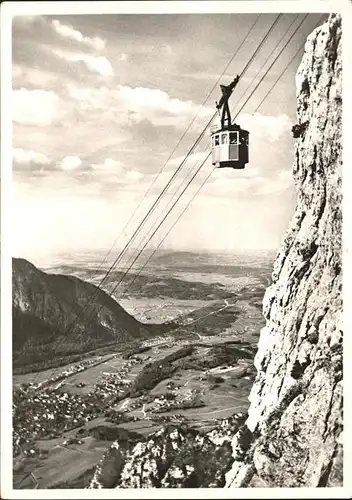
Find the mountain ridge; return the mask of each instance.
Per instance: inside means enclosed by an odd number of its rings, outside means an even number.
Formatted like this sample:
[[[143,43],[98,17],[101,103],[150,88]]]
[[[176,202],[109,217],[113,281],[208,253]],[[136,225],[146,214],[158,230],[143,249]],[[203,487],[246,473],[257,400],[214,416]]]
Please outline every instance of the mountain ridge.
[[[54,357],[58,358],[70,354],[80,353],[115,342],[122,343],[155,335],[160,331],[161,326],[141,323],[128,313],[111,297],[98,287],[75,276],[45,273],[25,259],[14,258],[12,274],[13,279],[13,354],[15,367],[41,362]],[[56,346],[54,353],[52,347]]]

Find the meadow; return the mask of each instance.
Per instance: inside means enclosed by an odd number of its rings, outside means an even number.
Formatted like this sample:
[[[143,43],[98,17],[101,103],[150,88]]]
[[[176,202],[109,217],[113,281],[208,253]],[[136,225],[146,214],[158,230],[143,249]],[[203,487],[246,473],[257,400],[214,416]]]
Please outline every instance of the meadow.
[[[44,431],[32,426],[27,439],[17,450],[14,457],[14,488],[70,488],[87,486],[99,459],[115,438],[125,432],[123,439],[141,439],[169,422],[185,422],[192,427],[205,431],[211,430],[222,419],[249,408],[248,395],[255,376],[253,361],[261,328],[264,324],[261,307],[264,291],[270,281],[271,267],[270,261],[249,266],[218,266],[202,264],[197,268],[194,263],[181,269],[173,263],[168,268],[164,258],[156,276],[155,268],[138,276],[139,286],[129,289],[128,293],[120,292],[120,304],[140,321],[155,323],[173,322],[173,329],[153,339],[137,341],[130,345],[111,345],[101,352],[82,355],[82,359],[91,361],[84,370],[72,373],[72,362],[54,371],[71,374],[62,378],[59,383],[49,381],[54,370],[14,375],[14,392],[23,390],[23,384],[43,383],[42,389],[29,386],[14,413],[14,427],[30,426],[35,420]],[[54,393],[59,405],[64,401],[67,420],[56,425],[56,420],[63,411],[45,408]],[[19,421],[20,407],[31,414],[30,423]],[[46,433],[46,426],[58,429],[54,434]],[[53,420],[48,423],[43,416],[51,413]],[[81,274],[88,274],[84,267]],[[42,398],[35,396],[41,391]],[[79,265],[74,270],[79,274]]]

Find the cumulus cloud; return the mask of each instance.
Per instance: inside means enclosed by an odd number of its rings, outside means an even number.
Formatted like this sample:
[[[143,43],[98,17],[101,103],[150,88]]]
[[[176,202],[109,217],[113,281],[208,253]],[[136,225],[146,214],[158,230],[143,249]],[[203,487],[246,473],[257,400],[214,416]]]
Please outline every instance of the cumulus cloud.
[[[113,76],[114,72],[110,62],[105,56],[93,56],[88,54],[80,53],[75,53],[67,52],[60,50],[55,50],[54,53],[59,57],[67,61],[72,62],[83,62],[90,71],[98,73],[103,76]]]
[[[52,91],[47,91],[39,89],[29,90],[25,88],[12,91],[12,117],[15,122],[26,125],[35,125],[43,127],[47,126],[53,123],[60,113],[60,100],[57,94]]]
[[[135,170],[130,170],[126,175],[126,180],[132,182],[136,182],[141,180],[142,178],[143,180],[143,174]]]
[[[22,25],[26,25],[34,23],[36,21],[41,18],[41,16],[31,15],[14,15],[13,18],[13,24]]]
[[[153,125],[158,127],[160,126],[183,127],[189,124],[198,112],[199,120],[214,114],[213,108],[203,107],[201,108],[192,101],[183,101],[177,98],[171,97],[168,93],[158,89],[154,89],[143,87],[132,87],[123,85],[119,85],[116,89],[110,89],[104,85],[97,88],[88,87],[82,87],[72,84],[67,84],[67,91],[70,96],[78,101],[81,109],[94,111],[101,110],[108,110],[113,119],[120,123],[138,124],[147,119]]]
[[[96,163],[92,164],[92,168],[95,176],[104,177],[122,177],[125,173],[125,169],[122,163],[118,161],[114,160],[110,158],[106,158],[105,160],[100,163]]]
[[[67,156],[62,159],[60,166],[63,170],[68,171],[74,170],[81,166],[82,165],[82,161],[79,157],[75,156]]]
[[[199,167],[201,163],[206,161],[210,151],[210,149],[207,149],[204,151],[193,153],[187,157],[187,161],[183,164],[189,166],[193,165],[193,166],[198,168]],[[185,160],[186,156],[184,155],[185,156],[181,156],[171,159],[169,163],[170,166],[178,166]],[[210,157],[207,163],[209,164],[211,160]],[[208,145],[205,143],[204,148]]]
[[[263,115],[260,113],[256,113],[252,114],[240,114],[237,120],[241,125],[241,127],[247,129],[252,134],[259,139],[265,137],[266,140],[270,142],[275,142],[285,133],[290,130],[293,124],[291,119],[287,115],[283,114],[274,116],[268,115]]]
[[[258,140],[264,139],[271,143],[276,142],[284,134],[290,132],[293,124],[292,120],[286,114],[276,115],[264,115],[257,112],[252,114],[246,113],[241,113],[235,120],[242,128],[247,130],[250,132],[250,136]],[[217,116],[213,123],[220,128],[220,120]]]
[[[18,79],[22,77],[23,75],[23,69],[21,66],[17,64],[13,64],[12,67],[12,80]]]
[[[12,85],[13,89],[25,87],[24,88],[31,86],[37,89],[42,89],[47,90],[49,85],[50,86],[58,81],[57,75],[51,72],[42,69],[38,69],[33,67],[21,66],[17,64],[12,64]]]
[[[293,179],[291,170],[285,170],[277,171],[275,177],[265,177],[258,168],[251,169],[248,165],[244,171],[235,171],[232,169],[215,169],[209,182],[204,186],[203,194],[210,196],[217,196],[229,199],[233,199],[234,197],[251,199],[255,196],[265,196],[277,193],[283,192],[288,188],[293,186]]]
[[[58,20],[54,19],[51,23],[56,32],[63,37],[79,42],[85,45],[93,48],[96,50],[103,50],[106,44],[105,40],[99,37],[92,37],[85,36],[79,31],[75,29],[71,26],[63,24]]]
[[[164,111],[167,114],[175,116],[188,114],[195,111],[196,105],[191,101],[183,101],[179,99],[170,97],[167,93],[159,89],[153,89],[142,87],[137,87],[133,88],[128,86],[120,86],[119,89],[120,98],[125,102],[129,110],[137,114],[143,116],[150,114],[154,110]],[[200,116],[207,116],[214,111],[211,111],[207,108],[202,108],[200,111]]]
[[[174,55],[175,54],[173,48],[168,44],[162,44],[159,48],[168,56]]]
[[[96,57],[88,55],[82,54],[76,56],[73,60],[77,61],[81,61],[85,63],[89,70],[94,71],[104,76],[112,76],[114,73],[111,65],[107,58],[103,56]]]
[[[13,161],[18,164],[28,166],[32,164],[45,165],[50,164],[50,160],[47,155],[36,151],[31,150],[27,150],[20,148],[13,148],[12,153]]]
[[[105,178],[110,178],[116,181],[123,183],[136,182],[141,180],[144,176],[142,173],[137,171],[138,170],[129,169],[122,164],[123,163],[110,158],[106,158],[102,163],[92,165],[95,174],[99,177]]]
[[[240,115],[237,121],[244,128],[250,131],[250,162],[244,170],[222,169],[215,169],[208,181],[204,191],[209,195],[216,193],[230,197],[236,195],[244,196],[268,194],[282,190],[292,185],[292,176],[291,169],[285,169],[286,165],[276,166],[274,171],[268,161],[276,151],[279,157],[282,137],[286,139],[291,127],[291,121],[287,115],[271,116],[257,113],[253,115],[247,114]],[[194,171],[203,161],[202,172],[208,173],[212,170],[211,157],[207,158],[211,150],[209,138],[203,141],[203,151],[193,153],[188,157],[183,170],[186,172],[192,167]],[[169,161],[170,167],[180,165],[186,156],[180,156]]]
[[[14,58],[14,145],[15,183],[26,187],[17,200],[18,217],[14,224],[20,251],[25,246],[34,251],[48,251],[47,245],[52,246],[53,251],[68,249],[72,252],[78,246],[93,248],[97,245],[110,247],[115,235],[130,217],[180,137],[197,112],[208,88],[217,78],[213,55],[223,51],[216,30],[206,35],[214,47],[213,54],[201,49],[202,38],[195,34],[195,38],[200,44],[197,54],[193,51],[185,52],[188,26],[177,23],[178,43],[173,43],[170,29],[162,23],[146,31],[138,41],[134,34],[143,32],[122,20],[110,19],[111,23],[100,29],[92,16],[84,16],[78,21],[58,16],[36,17],[24,16],[13,32]],[[216,169],[171,234],[174,247],[235,247],[239,244],[261,245],[266,237],[270,243],[288,205],[288,192],[282,191],[292,182],[290,146],[291,126],[285,115],[268,117],[257,113],[238,117],[238,123],[250,131],[250,163],[243,172],[230,169]],[[174,159],[156,181],[140,210],[140,218],[144,217],[149,208],[171,177],[196,137],[215,110],[211,97],[208,107],[201,109],[200,117],[177,149]],[[188,159],[186,171],[174,182],[170,192],[177,195],[185,184],[185,176],[193,173],[204,157],[197,152]],[[177,206],[175,218],[213,168],[207,162]],[[278,110],[279,98],[273,102],[272,114],[291,113],[288,96]],[[158,211],[162,217],[172,196],[166,196]],[[207,132],[199,149],[210,149],[210,138]],[[293,86],[284,84],[282,94],[293,95]],[[109,78],[115,70],[117,80]],[[138,26],[145,29],[142,17]],[[108,39],[104,29],[110,30]],[[233,35],[233,28],[226,35]],[[199,78],[205,79],[201,86]]]

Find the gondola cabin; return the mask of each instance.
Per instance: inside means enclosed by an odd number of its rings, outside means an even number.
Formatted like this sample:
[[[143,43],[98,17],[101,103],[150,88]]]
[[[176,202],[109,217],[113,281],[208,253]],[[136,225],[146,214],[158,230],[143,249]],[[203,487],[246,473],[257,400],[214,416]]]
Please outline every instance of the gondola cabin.
[[[226,129],[211,130],[212,164],[219,168],[228,167],[236,169],[244,169],[249,160],[248,150],[249,142],[249,132],[236,125],[233,125]]]
[[[243,129],[238,125],[234,123],[232,125],[230,108],[228,102],[231,95],[238,82],[240,77],[238,76],[228,85],[220,85],[222,93],[219,103],[215,103],[219,114],[222,109],[221,122],[221,127],[211,127],[212,164],[220,168],[224,167],[228,167],[236,169],[244,169],[249,160],[249,156],[248,152],[249,146],[249,132]]]

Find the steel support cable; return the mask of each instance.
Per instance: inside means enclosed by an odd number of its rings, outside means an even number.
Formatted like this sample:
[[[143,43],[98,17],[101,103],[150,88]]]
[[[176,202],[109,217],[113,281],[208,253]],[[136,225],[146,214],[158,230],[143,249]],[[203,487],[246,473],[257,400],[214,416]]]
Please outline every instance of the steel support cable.
[[[282,16],[282,14],[278,14],[258,46],[245,66],[241,72],[239,76],[241,78],[251,65],[258,54],[262,48],[275,27]],[[206,126],[206,129],[204,130],[200,139],[202,139],[205,131],[209,126],[216,116],[216,111],[213,116]],[[247,35],[247,37],[254,27],[256,21],[250,30]],[[187,160],[187,156],[188,158],[190,151],[183,161]],[[135,251],[131,257],[133,260],[133,255],[137,252]],[[219,81],[221,77],[217,80]],[[195,148],[191,151],[193,152]],[[216,87],[214,86],[213,90]],[[238,52],[239,48],[237,51]]]
[[[162,243],[166,238],[171,231],[175,226],[186,211],[194,199],[213,173],[216,167],[208,174],[198,189],[182,211],[161,241],[159,243],[142,267],[134,276],[129,286],[131,286],[140,274],[156,252]],[[265,100],[281,78],[304,45],[306,43],[304,42],[299,49],[291,59],[272,86],[260,103],[261,106]],[[205,159],[201,166],[205,163],[210,156],[211,152],[210,152]],[[240,110],[236,115],[234,119],[236,119],[238,115],[243,108],[243,105]],[[278,54],[274,62],[279,58],[282,52],[281,50],[279,55]],[[247,98],[247,99],[244,105],[248,102],[253,93]],[[320,21],[315,25],[318,26]],[[287,44],[283,49],[286,48]],[[319,19],[321,20],[323,16]]]
[[[262,43],[258,46],[256,50],[250,59],[241,73],[241,77],[242,76],[252,63],[255,57],[258,53],[262,47],[268,37],[272,31],[282,15],[283,14],[279,14],[276,18],[262,41]],[[262,66],[261,67],[259,71],[259,73],[275,50],[276,48],[275,46],[274,48],[269,55]],[[288,33],[288,32],[295,21],[297,19],[298,15],[297,15],[291,23],[287,30],[285,34]],[[124,278],[126,274],[125,272],[122,279],[118,284],[122,283],[121,282]],[[249,32],[251,31],[256,23],[257,22],[255,22],[250,31]],[[252,83],[254,79],[252,79],[251,83]],[[223,73],[227,70],[225,68],[225,70]],[[241,99],[243,96],[242,94]],[[116,288],[115,286],[114,291]],[[133,254],[132,257],[133,259]]]
[[[282,14],[278,14],[263,39],[261,43],[254,52],[251,57],[242,71],[240,75],[240,77],[246,72],[253,62],[255,58],[263,46],[276,25],[282,16]],[[250,30],[247,35],[252,31],[256,22],[255,22]],[[134,250],[136,251],[132,254],[131,258],[132,260],[137,250]],[[293,21],[286,32],[286,34],[291,27],[294,21]],[[272,54],[276,47],[274,47],[274,50],[270,53],[269,57]],[[268,58],[267,58],[264,64],[265,65],[268,59]],[[299,15],[297,15],[294,20],[296,20],[298,16]],[[215,87],[214,85],[213,90]],[[241,99],[243,96],[242,94]],[[238,52],[239,48],[237,51]],[[261,68],[262,69],[263,65]],[[223,73],[224,74],[225,70]]]
[[[146,197],[172,157],[179,145],[190,129],[198,116],[200,111],[205,105],[221,79],[244,44],[260,18],[261,14],[259,14],[239,46],[226,65],[224,69],[202,103],[193,119],[179,140],[177,144],[159,172],[152,182],[142,200],[133,214],[123,231],[132,219]],[[146,220],[149,214],[158,204],[163,194],[165,189],[169,187],[173,180],[181,169],[179,168],[172,177],[149,211],[140,224],[125,247],[114,262],[117,263],[124,254],[130,244],[138,233],[140,228],[144,225],[144,220]],[[101,286],[104,282],[104,280],[98,285]],[[194,144],[191,149],[195,147]],[[115,239],[114,246],[115,246],[116,241]]]
[[[192,202],[195,197],[210,177],[214,171],[216,167],[215,166],[204,180],[198,189],[174,223],[168,231],[166,235],[163,240],[162,240],[144,265],[139,271],[136,277],[140,274],[147,263],[155,253],[157,249],[165,238],[171,231],[178,221],[186,211]],[[299,25],[284,46],[277,55],[274,60],[269,69],[270,70],[285,49],[305,20],[308,17],[308,13],[302,20]],[[258,83],[255,88],[247,98],[245,102],[235,116],[234,119],[236,119],[243,108],[248,102],[251,98],[255,91],[259,86],[264,79],[268,72],[267,70]],[[196,176],[204,164],[211,155],[211,150],[207,156],[198,168],[191,180]],[[273,87],[275,86],[277,82],[273,83]],[[114,293],[115,289],[110,294]],[[175,331],[174,329],[170,332]],[[289,65],[285,68],[287,69]],[[283,72],[281,76],[285,73]]]
[[[263,63],[259,70],[256,74],[254,78],[253,78],[245,91],[237,101],[237,105],[239,103],[253,82],[256,77],[261,71],[274,52],[277,48],[277,46],[275,46]],[[295,22],[299,15],[297,15],[291,23],[286,31],[285,35],[286,34],[288,33],[294,22]],[[129,285],[131,286],[134,283],[135,279],[135,277]],[[155,251],[153,251],[152,255],[151,254],[150,259],[152,258],[152,257],[155,253]],[[250,66],[250,64],[247,64],[246,66],[247,70]],[[137,275],[138,277],[140,273],[140,270]],[[150,233],[150,231],[147,235],[147,238]],[[141,268],[144,269],[145,265]],[[172,202],[174,200],[171,200],[171,204]],[[253,57],[250,59],[253,60]],[[152,230],[155,227],[153,226]],[[150,260],[148,259],[147,263]],[[174,195],[175,197],[175,192]]]
[[[263,46],[273,30],[282,16],[284,14],[278,14],[275,19],[271,26],[267,32],[263,39],[256,49],[247,63],[241,72],[239,76],[239,78],[241,78],[251,65]]]
[[[96,274],[104,264],[111,253],[117,242],[125,231],[146,198],[171,159],[182,141],[189,131],[197,118],[201,110],[204,106],[217,86],[220,80],[227,70],[255,27],[261,16],[261,14],[259,14],[252,25],[239,46],[226,65],[223,71],[216,82],[206,96],[192,120],[180,138],[169,156],[150,185],[146,192],[126,224],[118,236],[114,241],[99,267],[91,279],[93,279]],[[112,270],[113,266],[108,270],[108,274]],[[97,286],[102,286],[102,282]]]
[[[276,57],[255,88],[251,93],[243,105],[240,110],[236,115],[235,119],[263,80],[273,65],[280,56],[283,51],[291,40],[308,15],[307,13],[304,18],[298,27],[284,46]],[[210,152],[182,191],[173,205],[167,213],[164,219],[165,220],[173,208],[182,196],[197,175],[207,159],[208,159],[211,153]],[[110,298],[116,289],[132,267],[134,263],[139,257],[146,245],[146,243],[138,254],[134,262],[130,266],[124,274],[121,280],[115,285],[113,289],[109,294]],[[214,117],[208,122],[206,127],[203,131],[200,137],[202,137],[210,124]],[[93,316],[97,316],[103,307],[103,306],[87,320],[89,322]],[[156,233],[164,221],[162,221],[153,233],[151,239]],[[257,54],[259,49],[256,49]],[[216,116],[216,113],[213,114]],[[182,163],[185,161],[184,159]]]
[[[162,196],[169,186],[187,159],[187,158],[194,150],[202,138],[210,123],[212,122],[216,115],[216,111],[213,116],[209,121],[202,133],[196,142],[192,147],[177,170],[173,176],[169,181],[167,185],[150,210],[140,225],[135,232],[127,246],[129,245],[136,235],[136,234],[144,223],[147,218],[149,214],[158,203]],[[217,85],[223,75],[232,62],[234,58],[237,54],[247,39],[249,35],[253,30],[258,21],[260,16],[257,16],[255,21],[247,33],[244,39],[240,45],[235,53],[227,64],[225,68],[215,84],[209,93],[205,101],[205,103]],[[252,62],[272,31],[282,15],[283,14],[278,14],[263,39],[241,73],[242,76]],[[112,267],[114,267],[119,259],[121,254],[115,261]],[[107,277],[105,277],[99,285],[102,286]]]
[[[255,109],[252,114],[256,113],[262,105],[274,88],[293,61],[298,55],[300,51],[301,51],[305,44],[305,41],[299,48],[296,52],[294,56],[290,59],[289,63],[285,66],[284,70],[280,74],[276,80],[274,84],[268,91]]]
[[[291,58],[288,63],[280,74],[275,81],[258,105],[255,109],[252,114],[256,113],[270,94],[279,81],[297,56],[304,47],[306,43],[306,41],[304,41],[296,52]],[[325,15],[322,15],[317,23],[314,28],[315,29],[319,26]]]
[[[189,207],[193,200],[197,195],[213,173],[214,169],[210,171],[210,172],[203,181],[191,199],[187,204],[174,222],[168,230],[164,237],[162,239],[144,264],[133,277],[130,283],[128,283],[128,287],[131,287],[148,263],[152,258],[160,247],[163,242],[167,237]],[[206,159],[208,159],[209,155],[208,156]]]
[[[186,328],[200,322],[208,317],[216,314],[229,307],[233,306],[235,304],[227,304],[216,310],[206,314],[197,318],[191,322],[190,323],[182,324],[171,330],[170,329],[170,334],[174,334],[177,331],[183,328]],[[191,311],[191,314],[196,311],[197,311],[196,309],[195,311]],[[175,321],[176,318],[170,321]]]
[[[180,219],[186,211],[190,205],[193,200],[208,180],[214,170],[212,170],[203,181],[195,193],[192,198],[183,210],[179,215],[173,224],[162,239],[149,257],[147,261],[143,264],[142,268],[138,270],[138,273],[134,274],[132,279],[128,286],[132,286],[135,281],[141,273],[148,263],[153,257],[161,245],[165,240]],[[274,83],[270,88],[254,111],[253,114],[257,111],[267,98],[292,63],[304,46],[306,42],[302,44],[277,78]],[[274,51],[272,51],[267,58],[264,63],[261,67],[257,74],[258,75],[263,68]],[[286,32],[287,34],[291,27],[298,17],[298,14],[292,22],[288,28]],[[322,16],[314,28],[317,28],[324,16]],[[241,101],[243,94],[240,99]]]
[[[277,50],[278,46],[274,46],[272,50],[267,57],[264,62],[254,76],[244,92],[242,93],[241,97],[237,100],[237,104],[235,105],[238,105],[257,77],[270,59],[273,54]],[[282,40],[289,32],[289,31],[299,16],[299,14],[297,14],[287,29],[284,36],[283,35]]]
[[[65,331],[63,336],[67,336],[74,328],[77,322],[84,314],[87,310],[88,307],[101,291],[100,286],[102,286],[102,281],[99,286],[93,285],[97,288],[96,292],[92,294],[84,306],[72,321]],[[182,167],[186,160],[186,157],[178,168],[177,171],[168,182],[167,185],[159,196],[158,201],[164,193],[172,182],[178,172]],[[61,341],[59,336],[56,342],[53,347],[53,352],[55,352],[57,348]],[[196,146],[203,136],[205,132],[203,131],[202,133],[195,142],[191,150]],[[115,261],[109,271],[109,274],[116,265]],[[156,201],[152,208],[148,212],[147,216],[151,213],[153,208],[156,205]],[[143,224],[143,220],[138,227],[136,231],[140,229]],[[215,112],[211,120],[207,125],[206,128],[216,115]],[[100,310],[96,313],[92,313],[95,315],[101,311]],[[78,344],[76,342],[73,347]]]
[[[180,194],[176,200],[173,205],[168,211],[162,222],[156,228],[151,237],[152,238],[154,236],[179,200],[197,175],[205,162],[210,155],[209,153],[207,157],[197,170]],[[147,242],[139,252],[135,259],[124,274],[118,283],[113,287],[112,291],[108,293],[110,298],[124,278],[128,273],[137,259],[138,259],[148,242]],[[198,144],[213,120],[216,115],[216,111],[213,116],[209,121],[203,131],[200,135],[195,144]],[[93,313],[87,320],[89,323],[93,317],[98,315],[102,309],[103,305],[98,311]],[[271,32],[278,19],[278,15],[268,31]],[[193,151],[193,146],[190,151],[185,158],[181,163],[181,166],[187,158]],[[264,36],[263,40],[261,41],[260,45],[264,44],[268,36]],[[258,54],[258,46],[255,53]],[[250,66],[247,62],[247,68]],[[254,59],[251,57],[252,61]],[[243,71],[241,74],[243,75]]]
[[[219,77],[216,82],[208,93],[193,119],[177,143],[172,152],[157,175],[152,182],[148,189],[143,198],[124,227],[122,231],[119,236],[115,240],[108,252],[98,270],[102,267],[118,240],[134,217],[138,210],[163,171],[171,159],[177,149],[179,145],[190,129],[198,116],[201,109],[203,108],[213,92],[218,85],[221,79],[246,41],[261,17],[261,14],[259,14],[250,28],[234,54],[232,56],[226,65],[223,71]],[[104,283],[100,283],[99,286],[100,286]],[[280,14],[278,17],[282,16]]]
[[[148,243],[153,237],[171,212],[174,207],[196,176],[200,169],[191,177],[186,186],[181,192],[181,193],[168,211],[161,222],[153,232],[148,241],[144,244],[142,248],[137,254],[133,261],[124,273],[122,277],[114,287],[109,296],[111,296],[127,275],[145,248]],[[255,56],[257,55],[260,49],[265,43],[269,35],[272,31],[279,19],[281,15],[280,13],[275,19],[264,37],[259,45],[254,52],[249,61],[246,65],[244,70],[241,73],[241,77],[253,61]],[[200,136],[203,137],[207,128],[213,120],[213,117],[205,128]],[[186,160],[189,155],[187,155],[183,162]]]
[[[278,54],[273,61],[269,66],[257,84],[249,95],[247,99],[244,103],[240,108],[236,115],[237,116],[242,110],[248,101],[252,96],[254,94],[258,87],[267,75],[274,65],[277,60],[296,34],[307,18],[309,14],[305,14],[305,15],[288,39],[285,44],[281,49]]]
[[[165,217],[167,217],[172,210],[175,205],[182,196],[187,189],[188,187],[193,181],[195,177],[199,172],[202,166],[202,164],[197,170],[178,197],[174,204],[170,209],[166,215]],[[94,318],[92,317],[98,316],[98,315],[103,308],[105,306],[103,305],[87,319],[87,325]],[[107,295],[111,297],[119,285],[120,285],[121,281],[119,281],[114,287],[112,291]],[[156,233],[164,221],[164,219],[158,226],[155,230],[152,236],[153,237]],[[136,258],[137,260],[144,249],[146,247],[145,246],[140,250],[140,251]],[[57,369],[52,373],[51,377],[52,377],[57,373],[58,369]],[[128,273],[130,269],[129,269],[125,272],[124,277]]]
[[[253,30],[259,20],[260,16],[259,14],[256,19],[247,33],[245,37],[225,67],[222,73],[208,94],[205,100],[194,118],[184,134],[159,173],[157,177],[153,182],[149,188],[141,203],[137,208],[137,210],[147,195],[159,176],[161,172],[164,168],[173,155],[178,146],[182,139],[186,134],[191,127],[198,115],[200,110],[205,104],[223,76],[237,54],[248,38],[248,37]],[[242,71],[239,77],[241,77],[251,64],[261,48],[274,28],[278,22],[282,14],[278,14],[273,23],[267,32],[264,38]],[[119,260],[125,252],[127,248],[125,248],[115,261],[111,268],[115,267],[117,263],[116,260]],[[136,233],[131,238],[126,247],[135,239]],[[102,286],[107,277],[106,276],[98,286]],[[135,211],[131,218],[127,224],[132,220],[136,211]],[[215,118],[216,114],[215,112],[214,115],[210,121],[210,122]],[[156,202],[156,206],[160,200],[160,196]],[[174,177],[169,180],[170,184]],[[150,210],[152,211],[154,207],[154,204]],[[205,128],[207,129],[209,125],[207,124]],[[139,232],[139,226],[136,231]],[[196,145],[191,148],[195,149]],[[141,225],[144,225],[143,220]],[[109,275],[110,269],[107,274]],[[146,217],[148,217],[149,211]],[[189,151],[188,155],[191,153]],[[116,240],[114,244],[115,246]]]
[[[208,122],[200,135],[193,145],[188,153],[159,196],[143,220],[138,227],[131,239],[132,239],[141,228],[143,226],[144,222],[157,204],[176,176],[189,156],[193,151],[203,137],[210,124],[216,116],[216,111]],[[218,84],[218,83],[248,38],[250,34],[259,20],[261,14],[259,14],[250,28],[239,46],[227,64],[216,82],[198,111],[196,115],[187,129],[187,130],[183,135],[179,142],[180,142],[192,125],[197,117],[201,108],[202,108]],[[109,269],[108,272],[98,286],[95,294],[93,294],[84,307],[69,326],[64,335],[68,333],[72,327],[86,310],[89,304],[97,295],[100,291],[100,288],[106,280],[108,276],[116,265],[118,261],[127,248],[125,247],[113,264]],[[178,146],[178,144],[163,167],[164,168]],[[53,352],[57,348],[54,344]],[[131,221],[134,215],[130,218],[129,222]],[[56,344],[60,343],[60,338]],[[273,26],[271,26],[270,31],[272,30]],[[276,24],[277,20],[273,22]],[[152,184],[149,189],[150,190],[153,184]],[[160,175],[160,171],[158,175]]]

